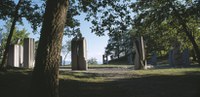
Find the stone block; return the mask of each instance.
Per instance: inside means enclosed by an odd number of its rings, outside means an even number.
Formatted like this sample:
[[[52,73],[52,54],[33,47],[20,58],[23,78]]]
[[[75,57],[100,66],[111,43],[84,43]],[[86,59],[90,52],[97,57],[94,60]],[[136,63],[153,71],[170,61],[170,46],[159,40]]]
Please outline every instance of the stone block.
[[[25,38],[24,41],[24,57],[23,55],[24,63],[24,67],[27,68],[34,68],[35,58],[35,43],[33,38]]]
[[[71,45],[72,55],[71,53],[72,63],[72,70],[86,70],[88,69],[87,60],[87,46],[85,38],[78,38],[80,39],[75,38],[73,39],[72,40]]]
[[[7,65],[14,67],[22,67],[23,65],[23,47],[20,45],[10,45],[9,48],[8,56],[8,60]]]

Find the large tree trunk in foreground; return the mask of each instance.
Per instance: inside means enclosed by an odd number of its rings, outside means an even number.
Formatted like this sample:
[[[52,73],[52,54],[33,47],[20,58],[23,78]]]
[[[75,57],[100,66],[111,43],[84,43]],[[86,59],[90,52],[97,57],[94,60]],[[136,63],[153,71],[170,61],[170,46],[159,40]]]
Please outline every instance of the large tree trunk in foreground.
[[[68,4],[68,0],[47,0],[46,5],[47,5],[45,10],[44,19],[42,27],[41,34],[37,51],[35,66],[33,73],[32,78],[30,93],[30,97],[59,97],[58,86],[59,88],[59,81],[58,77],[59,73],[60,57],[61,48],[64,28],[66,19]]]
[[[7,68],[5,68],[7,63],[8,57],[9,47],[11,42],[15,27],[17,21],[19,17],[18,18],[19,14],[18,16],[18,11],[22,2],[23,2],[23,0],[19,0],[19,1],[15,8],[15,12],[13,18],[14,16],[11,27],[7,40],[5,50],[3,54],[2,64],[1,62],[0,66],[0,70],[4,70]]]

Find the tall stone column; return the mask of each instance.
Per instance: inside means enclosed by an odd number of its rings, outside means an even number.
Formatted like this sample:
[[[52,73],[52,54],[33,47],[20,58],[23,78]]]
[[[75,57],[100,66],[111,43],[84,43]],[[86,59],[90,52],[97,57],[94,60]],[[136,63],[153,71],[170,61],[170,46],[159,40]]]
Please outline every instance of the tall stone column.
[[[169,52],[168,61],[170,66],[174,66],[174,61],[173,54],[173,50],[170,50]]]
[[[35,43],[33,38],[25,38],[24,41],[24,57],[23,55],[24,63],[24,67],[27,68],[33,68],[34,67],[35,59]]]
[[[87,46],[85,38],[78,38],[80,39],[74,38],[71,43],[72,54],[71,59],[72,57],[72,70],[86,70],[88,69],[87,60]]]
[[[190,64],[190,58],[189,49],[187,48],[183,51],[182,56],[182,61],[184,62],[182,62],[184,66],[189,66]]]
[[[19,67],[19,45],[10,45],[9,47],[8,58],[8,62],[7,62],[9,66],[15,67]]]
[[[71,61],[72,65],[71,63],[72,67],[72,70],[78,70],[78,55],[77,57],[78,54],[77,49],[78,43],[77,45],[77,40],[75,37],[73,40],[72,38],[71,45],[71,51],[72,51],[71,55],[71,59],[72,63]]]
[[[103,62],[103,64],[108,64],[108,56],[106,54],[102,56]]]
[[[19,67],[23,67],[24,63],[23,65],[23,46],[21,45],[19,45],[19,58],[18,56],[19,60]]]
[[[7,65],[14,67],[22,67],[23,63],[23,46],[15,44],[16,45],[11,45],[9,46],[8,59]]]
[[[78,51],[77,49],[78,53],[78,69],[81,70],[87,70],[88,69],[87,62],[87,46],[85,38],[80,38],[78,41],[79,46],[78,44]]]

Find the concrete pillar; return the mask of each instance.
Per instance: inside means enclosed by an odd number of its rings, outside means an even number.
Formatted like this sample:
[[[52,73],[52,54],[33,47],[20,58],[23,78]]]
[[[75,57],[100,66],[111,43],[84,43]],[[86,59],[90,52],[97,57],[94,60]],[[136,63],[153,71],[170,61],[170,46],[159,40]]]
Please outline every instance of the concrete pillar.
[[[88,69],[87,62],[87,48],[85,47],[87,47],[85,38],[80,38],[78,41],[79,46],[78,44],[78,51],[77,49],[78,53],[78,69],[81,70],[87,70]]]
[[[77,41],[77,40],[75,37],[73,40],[72,38],[71,44],[71,48],[72,54],[71,52],[71,57],[72,65],[71,63],[72,67],[72,70],[78,70],[78,61],[77,63],[78,59],[77,53],[78,55],[77,48],[77,44],[78,46]]]
[[[154,51],[151,57],[151,62],[150,60],[151,64],[152,65],[157,65],[157,55]]]
[[[181,49],[180,48],[181,44],[178,42],[174,42],[173,50],[172,55],[173,64],[177,66],[181,66],[183,64],[182,61]]]
[[[24,41],[24,57],[23,55],[24,63],[24,67],[27,68],[33,68],[34,67],[35,59],[35,43],[33,38],[25,38]]]
[[[103,55],[102,57],[103,61],[103,64],[108,64],[108,56],[107,55]]]
[[[11,45],[9,46],[8,59],[8,65],[12,66],[13,67],[19,67],[19,45]]]
[[[190,65],[190,61],[189,56],[190,58],[189,53],[189,49],[188,48],[184,50],[182,54],[182,61],[184,66],[189,66]]]
[[[20,45],[10,45],[9,48],[8,57],[8,61],[7,65],[9,65],[13,67],[22,67],[23,63],[23,47]]]
[[[170,50],[169,52],[168,61],[170,66],[174,66],[174,63],[173,60],[174,62],[173,58],[174,60],[172,53],[173,55],[173,50]]]
[[[86,70],[88,69],[87,60],[87,46],[85,38],[79,38],[81,39],[74,38],[71,43],[72,57],[71,55],[72,61],[72,70]]]
[[[21,45],[19,45],[19,67],[23,67],[24,66],[23,61],[24,63],[23,56],[23,46]]]
[[[105,64],[105,55],[102,55],[102,63]]]

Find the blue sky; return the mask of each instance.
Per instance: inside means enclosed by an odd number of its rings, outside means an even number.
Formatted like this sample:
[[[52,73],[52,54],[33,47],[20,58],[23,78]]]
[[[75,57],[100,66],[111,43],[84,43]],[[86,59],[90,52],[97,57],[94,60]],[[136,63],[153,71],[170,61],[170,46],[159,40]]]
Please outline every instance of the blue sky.
[[[83,36],[84,37],[86,38],[87,46],[87,57],[88,59],[92,58],[96,58],[99,64],[100,63],[101,65],[102,61],[102,55],[104,54],[105,48],[107,44],[107,42],[109,38],[107,35],[103,36],[100,37],[91,32],[90,27],[93,25],[90,22],[84,21],[84,17],[86,16],[83,15],[81,15],[76,18],[79,20],[80,20],[80,29]],[[65,40],[69,40],[70,39],[66,36],[64,36],[63,40],[63,44]],[[70,54],[67,59],[68,60],[70,60]]]

